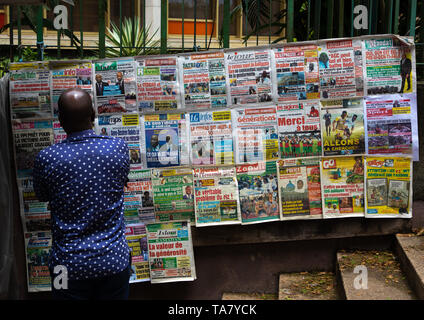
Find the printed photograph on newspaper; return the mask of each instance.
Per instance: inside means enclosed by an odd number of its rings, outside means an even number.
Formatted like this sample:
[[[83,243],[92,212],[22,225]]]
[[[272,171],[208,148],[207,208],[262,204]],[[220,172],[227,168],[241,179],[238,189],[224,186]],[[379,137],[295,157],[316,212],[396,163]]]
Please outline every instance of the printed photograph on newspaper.
[[[133,58],[119,58],[115,59],[98,60],[93,62],[94,66],[94,76],[95,104],[97,114],[110,113],[116,113],[137,112],[138,110],[136,102],[136,83],[135,66]]]
[[[319,42],[318,55],[319,53],[319,74],[321,99],[332,99],[354,97],[358,97],[363,96],[363,76],[362,41],[357,39],[343,39],[339,40],[335,40]]]
[[[155,222],[155,217],[153,201],[153,189],[150,169],[138,169],[136,170],[130,170],[128,177],[129,180],[124,188],[124,218],[126,224],[134,224]]]
[[[411,93],[416,92],[416,80],[415,51],[414,46],[408,45],[396,37],[368,39],[363,40],[365,60],[364,76],[365,82],[365,91],[366,95],[405,93]]]
[[[226,77],[225,68],[224,52],[220,51],[218,52],[199,53],[179,56],[182,85],[184,89],[183,99],[183,104],[185,108],[194,109],[227,107]]]
[[[194,182],[195,206],[195,219],[196,227],[216,225],[239,224],[241,223],[240,205],[239,201],[238,186],[236,176],[236,169],[233,167],[207,167],[203,168],[193,168]]]
[[[160,283],[184,281],[194,281],[196,278],[196,273],[193,249],[190,222],[186,221],[174,221],[176,222],[146,224],[149,256],[149,263],[151,283]]]
[[[9,81],[10,106],[12,119],[32,119],[51,118],[52,114],[50,90],[50,83],[49,78],[50,74],[48,66],[48,62],[25,62],[23,63],[11,63],[9,67],[9,72],[10,76]]]
[[[50,206],[48,202],[40,202],[37,198],[33,186],[33,181],[32,177],[28,177],[30,178],[18,179],[18,186],[20,198],[21,206],[21,213],[24,231],[24,232],[47,231],[51,231],[51,221]]]
[[[234,141],[236,158],[236,162],[240,164],[242,163],[264,161],[278,159],[279,155],[278,144],[277,119],[276,107],[274,106],[255,108],[241,108],[232,110],[233,114]]]
[[[319,79],[318,52],[316,44],[306,44],[302,45],[289,45],[278,48],[273,48],[275,68],[274,79],[275,92],[277,92],[277,103],[310,99],[319,99],[320,95],[319,90]]]
[[[140,112],[149,111],[155,111],[172,110],[180,108],[180,89],[178,79],[178,75],[177,56],[160,56],[158,57],[139,57],[135,58],[136,72],[137,96],[137,107]]]
[[[362,156],[352,156],[346,157],[321,158],[321,171],[323,203],[323,218],[330,218],[357,217],[364,217],[364,160]]]
[[[391,156],[375,157],[366,157],[366,206],[365,217],[370,218],[379,218],[383,217],[394,218],[412,218],[412,159],[408,157],[395,157]]]
[[[144,141],[146,153],[146,158],[147,168],[165,167],[169,167],[185,165],[189,164],[188,145],[188,126],[186,120],[186,114],[153,114],[151,115],[144,115],[141,121],[142,134],[144,135]]]
[[[194,222],[194,202],[193,179],[192,168],[177,168],[175,169],[152,169],[152,177],[153,197],[156,222],[179,220],[189,220]]]
[[[363,154],[365,153],[364,106],[362,97],[355,99],[331,100],[321,101],[321,132],[323,144],[323,156],[333,156],[342,155]]]
[[[233,133],[232,128],[231,111],[216,111],[194,112],[189,114],[190,118],[190,149],[191,165],[209,165],[230,164],[234,163]]]
[[[139,124],[139,118],[138,114],[116,114],[112,115],[99,115],[95,122],[95,128],[96,134],[101,135],[121,138],[127,143],[128,147],[130,167],[131,170],[139,170],[146,167],[146,161],[144,158],[144,150],[142,142],[141,131]]]
[[[149,264],[148,252],[147,237],[146,225],[142,223],[136,224],[130,224],[126,225],[125,231],[125,235],[128,245],[130,249],[131,259],[131,273],[129,281],[131,283],[144,282],[150,280]]]
[[[225,53],[226,68],[228,77],[227,82],[228,93],[227,93],[229,104],[234,105],[265,104],[270,105],[273,99],[271,73],[271,51],[268,49],[260,49],[256,50],[244,50]]]
[[[415,93],[411,94],[404,94],[365,96],[366,120],[367,133],[366,138],[367,154],[373,155],[378,154],[413,154],[413,160],[418,162],[419,158],[418,127],[417,102]]]
[[[266,162],[261,162],[238,165],[236,168],[241,212],[242,224],[250,224],[280,220],[278,192],[277,175],[277,167],[275,161],[270,161]]]
[[[51,97],[53,114],[56,119],[58,116],[58,101],[61,94],[66,90],[72,88],[79,88],[87,92],[93,100],[92,69],[92,65],[91,61],[56,61],[54,62],[50,62],[51,90]]]
[[[322,219],[321,183],[319,158],[297,158],[295,159],[285,159],[277,162],[278,168],[278,185],[280,200],[280,214],[282,220]]]
[[[319,105],[318,101],[310,101],[306,102],[296,102],[277,105],[278,128],[279,146],[281,158],[308,157],[322,155],[322,149],[320,125],[320,118]]]
[[[51,232],[30,232],[24,234],[25,242],[27,277],[28,292],[32,292],[51,291],[51,280],[48,263],[52,242]]]
[[[12,125],[14,139],[17,176],[19,178],[25,178],[32,177],[34,162],[37,155],[41,150],[53,144],[53,134],[52,121],[27,121],[23,122],[14,122]]]

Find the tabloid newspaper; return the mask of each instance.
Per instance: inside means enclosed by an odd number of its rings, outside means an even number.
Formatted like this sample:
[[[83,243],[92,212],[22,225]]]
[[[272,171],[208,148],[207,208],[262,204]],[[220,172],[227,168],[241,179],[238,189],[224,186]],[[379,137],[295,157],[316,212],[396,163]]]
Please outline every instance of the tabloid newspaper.
[[[28,292],[32,292],[51,291],[51,280],[48,263],[52,242],[51,232],[29,232],[24,234],[25,242],[27,277]]]
[[[66,139],[67,137],[67,135],[63,128],[62,128],[60,123],[58,120],[54,120],[53,123],[53,124],[54,144],[58,143]]]
[[[278,161],[278,181],[280,201],[280,211],[282,220],[306,219],[322,219],[322,213],[321,189],[320,166],[319,158],[297,158],[295,159],[286,159]]]
[[[141,124],[142,132],[144,136],[144,141],[146,149],[146,160],[147,168],[178,166],[189,164],[188,143],[188,125],[186,121],[186,114],[157,114],[155,115],[144,115]]]
[[[152,175],[153,197],[156,220],[158,222],[181,220],[189,220],[193,222],[195,217],[194,208],[193,175],[191,168],[177,168],[175,169],[152,169]]]
[[[236,176],[236,169],[233,167],[207,167],[203,168],[197,168],[193,169],[194,183],[196,227],[216,225],[237,224],[241,224],[241,217],[239,200],[238,187]]]
[[[192,240],[190,222],[186,221],[174,221],[176,222],[148,224],[146,224],[149,255],[149,262],[151,283],[160,283],[184,281],[194,281],[196,277],[195,261],[194,260]]]
[[[322,150],[320,124],[320,112],[318,101],[307,101],[303,102],[296,102],[277,105],[278,129],[278,139],[281,158],[320,156],[322,155]]]
[[[364,161],[362,156],[351,156],[349,157],[343,157],[321,158],[321,179],[323,203],[323,218],[329,218],[358,217],[364,217]]]
[[[387,95],[369,96],[365,97],[366,119],[367,134],[366,137],[367,154],[413,154],[413,161],[419,161],[419,154],[417,112],[417,104],[416,93],[412,94],[401,94]]]
[[[135,169],[130,171],[128,177],[129,180],[124,188],[124,216],[126,224],[131,224],[155,222],[155,217],[153,201],[153,190],[152,186],[151,173],[150,169]]]
[[[362,41],[354,39],[341,39],[322,42],[319,42],[319,46],[318,51],[320,87],[321,99],[334,99],[344,97],[358,97],[363,96],[363,74]]]
[[[236,168],[241,212],[242,224],[249,224],[265,222],[270,222],[280,220],[277,176],[276,161],[269,161],[267,162],[261,162],[238,165]]]
[[[118,59],[112,59],[93,61],[94,73],[93,88],[95,96],[95,107],[97,114],[110,113],[116,113],[137,112],[138,110],[136,100],[136,83],[135,66],[133,58],[122,58]]]
[[[50,231],[51,227],[51,220],[50,207],[48,202],[42,202],[38,201],[34,191],[32,178],[26,178],[22,179],[18,179],[18,185],[20,197],[21,209],[21,216],[23,224],[24,232],[45,231]]]
[[[277,119],[276,106],[267,106],[269,107],[251,108],[242,108],[232,110],[233,114],[234,142],[236,158],[236,163],[241,163],[263,161],[278,159],[279,155],[278,144]]]
[[[60,62],[51,62],[50,65],[51,87],[51,96],[52,108],[54,117],[58,117],[58,101],[61,94],[66,90],[70,88],[80,88],[87,92],[93,99],[92,70],[92,65],[91,61],[64,61]]]
[[[229,88],[227,95],[228,105],[271,104],[273,99],[271,77],[271,51],[268,49],[258,49],[256,50],[243,50],[225,53],[226,68],[228,77],[227,80],[227,88]]]
[[[365,154],[365,140],[364,117],[364,107],[362,98],[355,98],[353,99],[331,100],[321,101],[321,132],[323,144],[323,156],[349,155],[354,154]]]
[[[210,165],[233,164],[234,162],[233,133],[232,128],[231,111],[227,110],[228,111],[211,111],[190,113],[190,149],[191,165]]]
[[[407,93],[416,92],[416,82],[415,49],[414,45],[407,45],[402,41],[395,37],[368,39],[363,40],[364,54],[364,69],[363,76],[365,83],[365,92],[367,95],[382,94]]]
[[[32,174],[34,165],[34,161],[39,151],[53,144],[53,134],[52,121],[26,121],[24,122],[14,122],[12,127],[13,129],[17,175],[18,178],[23,178],[32,177]]]
[[[148,251],[146,226],[141,223],[137,224],[132,224],[126,225],[125,234],[128,245],[130,249],[131,259],[131,273],[129,281],[130,283],[134,283],[148,281],[150,280],[149,265]]]
[[[12,119],[30,119],[51,118],[52,114],[50,92],[50,84],[48,62],[26,62],[24,63],[11,63],[9,68],[10,76],[10,84],[9,88],[10,98],[11,115]]]
[[[95,122],[95,127],[97,135],[103,135],[120,138],[124,140],[127,143],[129,151],[130,169],[135,170],[141,169],[146,167],[144,156],[142,152],[143,148],[143,144],[140,126],[139,125],[139,118],[138,114],[116,114],[110,115],[99,115]]]
[[[180,89],[178,79],[177,56],[160,56],[158,57],[138,57],[135,61],[137,73],[136,77],[137,89],[137,104],[139,112],[150,111],[156,111],[171,110],[180,108]]]
[[[370,218],[390,217],[401,218],[412,218],[412,213],[412,159],[407,157],[395,157],[391,156],[375,157],[366,157],[366,206],[365,217]]]
[[[274,79],[274,92],[277,92],[276,98],[278,103],[309,99],[319,99],[320,95],[319,90],[319,79],[318,56],[317,44],[305,44],[303,45],[290,45],[273,49],[275,66]]]
[[[183,106],[188,109],[214,108],[227,106],[226,78],[224,52],[211,52],[209,53],[204,53],[184,55],[180,57],[181,85],[184,89],[183,94]]]

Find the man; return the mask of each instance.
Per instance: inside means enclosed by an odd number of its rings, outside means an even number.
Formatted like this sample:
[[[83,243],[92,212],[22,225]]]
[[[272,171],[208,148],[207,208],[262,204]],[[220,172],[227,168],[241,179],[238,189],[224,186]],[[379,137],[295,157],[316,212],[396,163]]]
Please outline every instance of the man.
[[[157,134],[153,134],[151,137],[150,142],[150,147],[147,148],[147,152],[158,152],[160,147],[159,144],[159,139]]]
[[[191,200],[194,199],[194,195],[192,194],[192,190],[191,186],[186,186],[185,191],[185,196],[184,194],[183,199],[187,200]]]
[[[103,96],[103,91],[105,86],[108,86],[108,83],[103,81],[102,79],[102,75],[98,74],[97,73],[95,77],[96,83],[96,96]]]
[[[125,94],[124,82],[123,77],[123,73],[119,71],[118,71],[116,76],[117,78],[116,84],[115,85],[119,86],[119,91],[120,89],[121,94]]]
[[[128,145],[121,139],[97,134],[91,129],[95,116],[90,95],[81,89],[73,88],[63,92],[58,101],[60,123],[67,135],[67,139],[43,150],[37,155],[34,165],[34,189],[39,201],[50,202],[52,221],[52,246],[49,267],[52,278],[52,293],[54,299],[127,299],[129,290],[130,264],[130,253],[125,237],[125,229],[123,211],[124,186],[128,180],[129,166]],[[67,276],[67,287],[59,285],[56,276]]]
[[[400,66],[400,71],[402,79],[401,87],[400,89],[400,93],[404,93],[405,79],[407,82],[407,87],[406,91],[409,91],[411,88],[411,77],[410,79],[412,68],[412,64],[410,59],[406,57],[406,55],[404,51],[403,50]]]

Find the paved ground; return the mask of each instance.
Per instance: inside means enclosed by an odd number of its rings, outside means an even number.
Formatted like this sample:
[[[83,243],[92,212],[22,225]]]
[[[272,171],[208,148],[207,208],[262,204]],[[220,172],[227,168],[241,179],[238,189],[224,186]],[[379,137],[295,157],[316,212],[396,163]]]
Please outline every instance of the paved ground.
[[[275,294],[271,294],[251,293],[224,293],[222,297],[222,300],[277,300],[277,295]]]

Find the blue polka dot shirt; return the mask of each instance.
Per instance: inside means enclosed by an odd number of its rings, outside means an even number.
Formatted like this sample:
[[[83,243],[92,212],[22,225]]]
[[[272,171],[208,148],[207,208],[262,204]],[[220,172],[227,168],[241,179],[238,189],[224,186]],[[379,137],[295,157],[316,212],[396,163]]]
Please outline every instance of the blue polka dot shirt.
[[[128,146],[122,139],[96,135],[92,129],[71,134],[64,140],[39,152],[35,160],[33,173],[34,183],[34,189],[39,201],[50,201],[52,228],[52,248],[49,261],[49,266],[51,270],[57,265],[64,265],[68,271],[68,280],[80,280],[104,277],[123,271],[129,264],[129,249],[125,237],[125,228],[123,211],[124,191],[124,186],[128,179],[129,167],[129,157]]]

